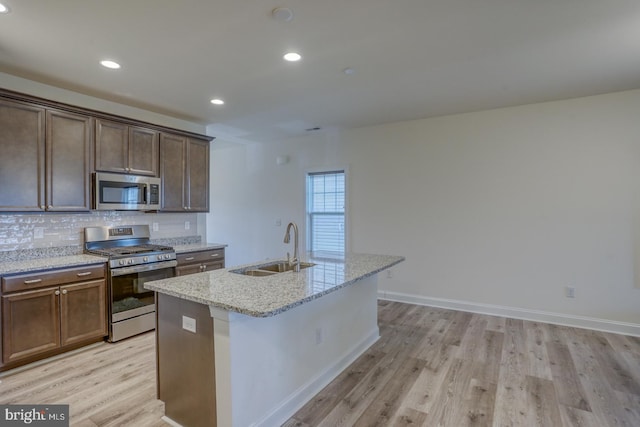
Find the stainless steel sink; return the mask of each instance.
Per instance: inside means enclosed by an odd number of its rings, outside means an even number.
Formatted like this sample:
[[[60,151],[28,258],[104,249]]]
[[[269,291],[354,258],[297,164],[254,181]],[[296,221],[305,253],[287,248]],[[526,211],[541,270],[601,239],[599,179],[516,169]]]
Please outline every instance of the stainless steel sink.
[[[277,263],[265,265],[258,267],[259,270],[264,270],[279,273],[288,271],[292,271],[294,269],[295,265],[284,262],[279,262]],[[300,269],[304,269],[316,265],[311,263],[300,262]]]
[[[275,272],[268,271],[262,270],[248,270],[238,271],[236,270],[231,272],[242,274],[249,276],[253,276],[257,277],[264,276],[269,276],[275,274]]]
[[[233,273],[259,277],[260,276],[268,276],[294,270],[295,265],[280,261],[270,263],[260,264],[235,270],[229,270]],[[312,263],[300,262],[300,270],[314,266],[316,264]]]

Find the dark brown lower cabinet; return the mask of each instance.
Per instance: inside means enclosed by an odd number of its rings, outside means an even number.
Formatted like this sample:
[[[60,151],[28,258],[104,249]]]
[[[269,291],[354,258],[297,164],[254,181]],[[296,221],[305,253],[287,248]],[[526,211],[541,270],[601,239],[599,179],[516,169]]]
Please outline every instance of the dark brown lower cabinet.
[[[182,253],[177,255],[177,260],[178,264],[176,268],[176,276],[180,276],[225,268],[225,248],[218,249]]]
[[[106,315],[106,292],[104,279],[90,282],[61,286],[60,305],[61,345],[65,346],[96,337],[103,337],[107,334]]]
[[[59,288],[58,287],[39,290],[22,292],[2,297],[3,329],[3,363],[9,363],[55,349],[60,348],[60,329]]]
[[[107,327],[106,282],[104,276],[104,265],[81,269],[70,269],[56,271],[48,274],[42,273],[2,278],[2,287],[3,293],[1,297],[2,321],[2,361],[0,371],[5,370],[94,342],[100,341],[108,334]],[[57,282],[74,281],[78,282],[51,286]],[[93,276],[90,281],[86,276]]]

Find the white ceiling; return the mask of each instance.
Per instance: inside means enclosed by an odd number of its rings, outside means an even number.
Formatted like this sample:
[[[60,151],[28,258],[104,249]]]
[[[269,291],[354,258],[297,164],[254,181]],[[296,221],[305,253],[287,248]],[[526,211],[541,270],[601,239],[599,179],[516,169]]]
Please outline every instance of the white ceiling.
[[[0,15],[0,71],[203,124],[213,124],[214,134],[245,140],[266,141],[305,133],[306,128],[346,128],[640,88],[640,0],[181,0],[0,0],[11,8],[11,14]],[[277,7],[289,7],[295,16],[289,23],[273,19],[270,12]],[[284,63],[282,54],[293,49],[304,55],[300,63]],[[97,63],[106,57],[121,62],[122,70],[106,70]],[[227,104],[213,107],[208,101],[221,96]],[[342,72],[348,66],[356,71],[350,76]]]

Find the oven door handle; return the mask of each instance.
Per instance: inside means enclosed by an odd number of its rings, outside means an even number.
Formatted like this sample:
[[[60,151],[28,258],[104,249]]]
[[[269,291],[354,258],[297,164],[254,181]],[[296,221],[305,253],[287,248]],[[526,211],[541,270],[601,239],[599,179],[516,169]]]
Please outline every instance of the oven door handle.
[[[177,261],[173,260],[171,261],[166,261],[128,267],[116,268],[110,270],[111,276],[113,277],[140,272],[152,271],[157,270],[176,267],[177,265]]]

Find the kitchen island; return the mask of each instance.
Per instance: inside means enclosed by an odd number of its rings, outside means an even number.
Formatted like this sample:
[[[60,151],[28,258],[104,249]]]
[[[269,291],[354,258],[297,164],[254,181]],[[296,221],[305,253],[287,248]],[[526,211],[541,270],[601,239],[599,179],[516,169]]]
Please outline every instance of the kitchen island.
[[[258,269],[267,262],[145,283],[145,287],[157,292],[157,318],[158,397],[165,402],[165,415],[172,421],[187,427],[206,426],[278,426],[334,378],[378,339],[377,312],[377,273],[404,261],[404,257],[352,253],[340,256],[313,253],[305,260],[313,265],[298,272],[290,271],[262,276],[246,275],[247,271]]]

